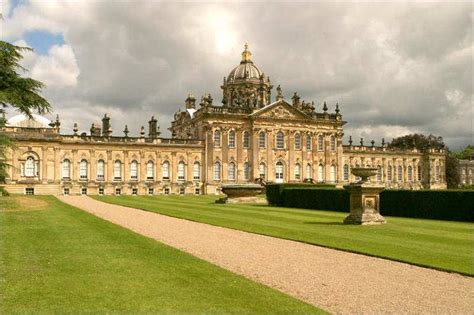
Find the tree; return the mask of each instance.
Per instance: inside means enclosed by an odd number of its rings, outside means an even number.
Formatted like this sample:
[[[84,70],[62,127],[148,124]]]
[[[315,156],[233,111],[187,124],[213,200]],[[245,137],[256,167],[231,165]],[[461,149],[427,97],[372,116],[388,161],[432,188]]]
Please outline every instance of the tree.
[[[6,107],[11,107],[31,118],[32,112],[44,113],[50,111],[51,107],[49,103],[39,94],[44,86],[42,82],[29,78],[21,76],[20,71],[27,71],[19,63],[23,57],[23,53],[33,49],[26,47],[22,47],[13,45],[4,41],[0,41],[0,136],[0,183],[4,182],[7,175],[6,149],[12,145],[11,141],[5,133],[1,131],[5,125],[4,115]],[[0,195],[3,191],[0,186]]]
[[[396,138],[395,138],[388,144],[388,148],[395,148],[405,150],[411,150],[416,149],[421,152],[426,152],[429,148],[440,149],[445,149],[446,153],[446,180],[448,188],[457,188],[460,182],[460,179],[458,171],[458,160],[455,156],[444,143],[442,137],[436,136],[431,134],[427,136],[422,134],[411,134]]]
[[[454,153],[455,157],[461,160],[468,160],[473,158],[474,154],[474,146],[472,145],[468,145],[465,149],[459,152]]]

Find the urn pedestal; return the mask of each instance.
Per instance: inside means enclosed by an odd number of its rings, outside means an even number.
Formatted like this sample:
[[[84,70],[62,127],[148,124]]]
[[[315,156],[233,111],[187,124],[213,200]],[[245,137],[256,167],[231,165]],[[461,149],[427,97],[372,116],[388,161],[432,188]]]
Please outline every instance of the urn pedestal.
[[[216,203],[266,203],[266,200],[257,196],[262,193],[264,188],[260,185],[256,184],[228,184],[222,186],[222,192],[227,196],[216,200]]]

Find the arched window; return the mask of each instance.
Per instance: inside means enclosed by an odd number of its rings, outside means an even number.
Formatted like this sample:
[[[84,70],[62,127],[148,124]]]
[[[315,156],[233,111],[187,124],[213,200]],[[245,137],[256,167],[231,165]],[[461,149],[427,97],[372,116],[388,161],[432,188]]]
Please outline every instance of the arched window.
[[[148,161],[146,167],[146,179],[149,180],[153,180],[154,178],[154,165],[153,161]]]
[[[276,135],[276,148],[279,149],[284,149],[284,133],[282,131],[278,131]]]
[[[391,165],[388,165],[387,170],[387,181],[392,181],[392,176],[393,176],[392,174],[393,170]]]
[[[417,167],[417,180],[420,181],[422,180],[422,167],[420,162]]]
[[[408,166],[407,171],[408,182],[409,180],[410,182],[413,181],[413,171],[412,166]]]
[[[79,179],[82,180],[87,180],[88,176],[87,175],[87,167],[88,165],[87,160],[83,159],[80,161],[79,168]]]
[[[235,148],[235,131],[231,130],[229,131],[228,140],[228,147],[231,148]]]
[[[259,133],[259,139],[258,144],[259,142],[259,147],[260,149],[264,149],[266,146],[266,136],[264,132],[263,131]]]
[[[178,164],[178,170],[177,168],[178,177],[178,181],[184,181],[185,179],[185,163],[182,161],[181,160]]]
[[[248,131],[244,131],[243,134],[243,148],[249,148],[250,144],[250,138],[249,133]]]
[[[331,136],[330,145],[331,151],[335,151],[336,149],[336,139],[334,135]]]
[[[275,173],[275,178],[277,183],[279,183],[283,182],[284,170],[284,166],[282,162],[280,161],[279,160],[276,164]]]
[[[193,168],[193,180],[200,180],[200,172],[201,172],[200,168],[200,164],[197,160],[195,163],[194,161]]]
[[[306,171],[305,178],[310,179],[313,177],[312,174],[312,168],[311,164],[308,163],[306,166]]]
[[[330,166],[330,181],[332,182],[336,182],[336,167],[334,164]]]
[[[343,169],[343,180],[345,181],[349,181],[349,166],[348,164],[344,164]]]
[[[97,165],[97,180],[101,181],[104,180],[105,176],[105,162],[102,160],[98,160]]]
[[[377,169],[376,178],[378,182],[381,182],[382,180],[382,167],[379,165],[377,165]]]
[[[214,146],[216,147],[220,147],[221,145],[221,132],[219,130],[215,130],[214,133]]]
[[[114,180],[121,180],[121,162],[120,160],[116,160],[114,163]]]
[[[324,180],[324,166],[321,164],[319,164],[318,167],[318,182],[323,182]]]
[[[65,179],[70,179],[70,160],[66,159],[62,161],[62,178]],[[26,171],[26,166],[25,169]]]
[[[261,162],[259,165],[259,177],[263,179],[267,178],[266,177],[266,167],[265,163]]]
[[[130,179],[133,180],[137,180],[138,178],[138,162],[135,160],[133,160],[130,164]]]
[[[312,149],[312,139],[311,135],[307,135],[306,140],[306,149],[307,151],[311,151]]]
[[[298,133],[296,133],[295,136],[295,150],[301,150],[301,135]]]
[[[24,176],[27,177],[32,177],[36,176],[37,173],[36,168],[36,164],[33,156],[28,156],[25,163],[24,170]]]
[[[324,149],[324,140],[323,135],[318,135],[318,151],[323,151]]]
[[[244,162],[243,166],[244,170],[244,180],[247,180],[247,182],[250,178],[250,173],[249,164],[248,162]]]
[[[221,180],[221,163],[218,161],[217,160],[214,164],[213,174],[214,180],[219,181]]]
[[[236,166],[234,162],[230,162],[228,165],[228,180],[233,181],[236,179]]]
[[[169,180],[170,178],[170,163],[168,161],[164,161],[162,165],[162,179],[165,180]]]
[[[295,180],[300,180],[301,178],[301,167],[299,163],[297,163],[296,165],[295,163],[294,176],[295,176]]]
[[[397,170],[398,182],[402,182],[403,180],[403,167],[400,165],[399,165]]]

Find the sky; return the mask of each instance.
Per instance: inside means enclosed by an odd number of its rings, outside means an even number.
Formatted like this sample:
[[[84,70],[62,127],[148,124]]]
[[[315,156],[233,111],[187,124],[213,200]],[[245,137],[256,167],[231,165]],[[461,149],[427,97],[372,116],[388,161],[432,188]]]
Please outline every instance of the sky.
[[[157,118],[164,136],[171,136],[167,130],[175,112],[182,108],[189,92],[198,98],[210,92],[217,104],[222,99],[221,82],[239,64],[244,43],[248,42],[255,64],[269,76],[274,86],[281,85],[286,100],[290,102],[294,92],[298,92],[302,100],[315,102],[318,111],[322,111],[323,101],[333,112],[337,101],[345,121],[344,136],[346,144],[350,134],[356,143],[362,136],[367,144],[373,139],[377,142],[412,133],[434,134],[442,137],[453,151],[474,143],[473,120],[473,6],[471,2],[299,2],[215,2],[97,1],[0,0],[3,19],[0,23],[0,40],[34,48],[33,52],[25,54],[22,65],[29,70],[24,75],[44,82],[46,86],[42,93],[53,106],[53,111],[46,116],[52,119],[59,113],[63,133],[72,133],[73,123],[77,122],[81,131],[88,131],[92,123],[99,123],[105,112],[110,116],[113,133],[119,136],[127,123],[132,135],[138,135],[141,126],[146,125],[152,114]]]

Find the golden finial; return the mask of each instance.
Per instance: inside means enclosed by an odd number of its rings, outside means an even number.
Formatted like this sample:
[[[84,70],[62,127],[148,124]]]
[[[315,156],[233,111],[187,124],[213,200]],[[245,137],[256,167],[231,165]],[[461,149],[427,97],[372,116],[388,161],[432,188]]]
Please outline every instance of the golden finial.
[[[246,62],[247,61],[251,61],[251,57],[252,55],[250,51],[248,49],[248,43],[245,43],[245,48],[243,52],[242,53],[242,61]]]

